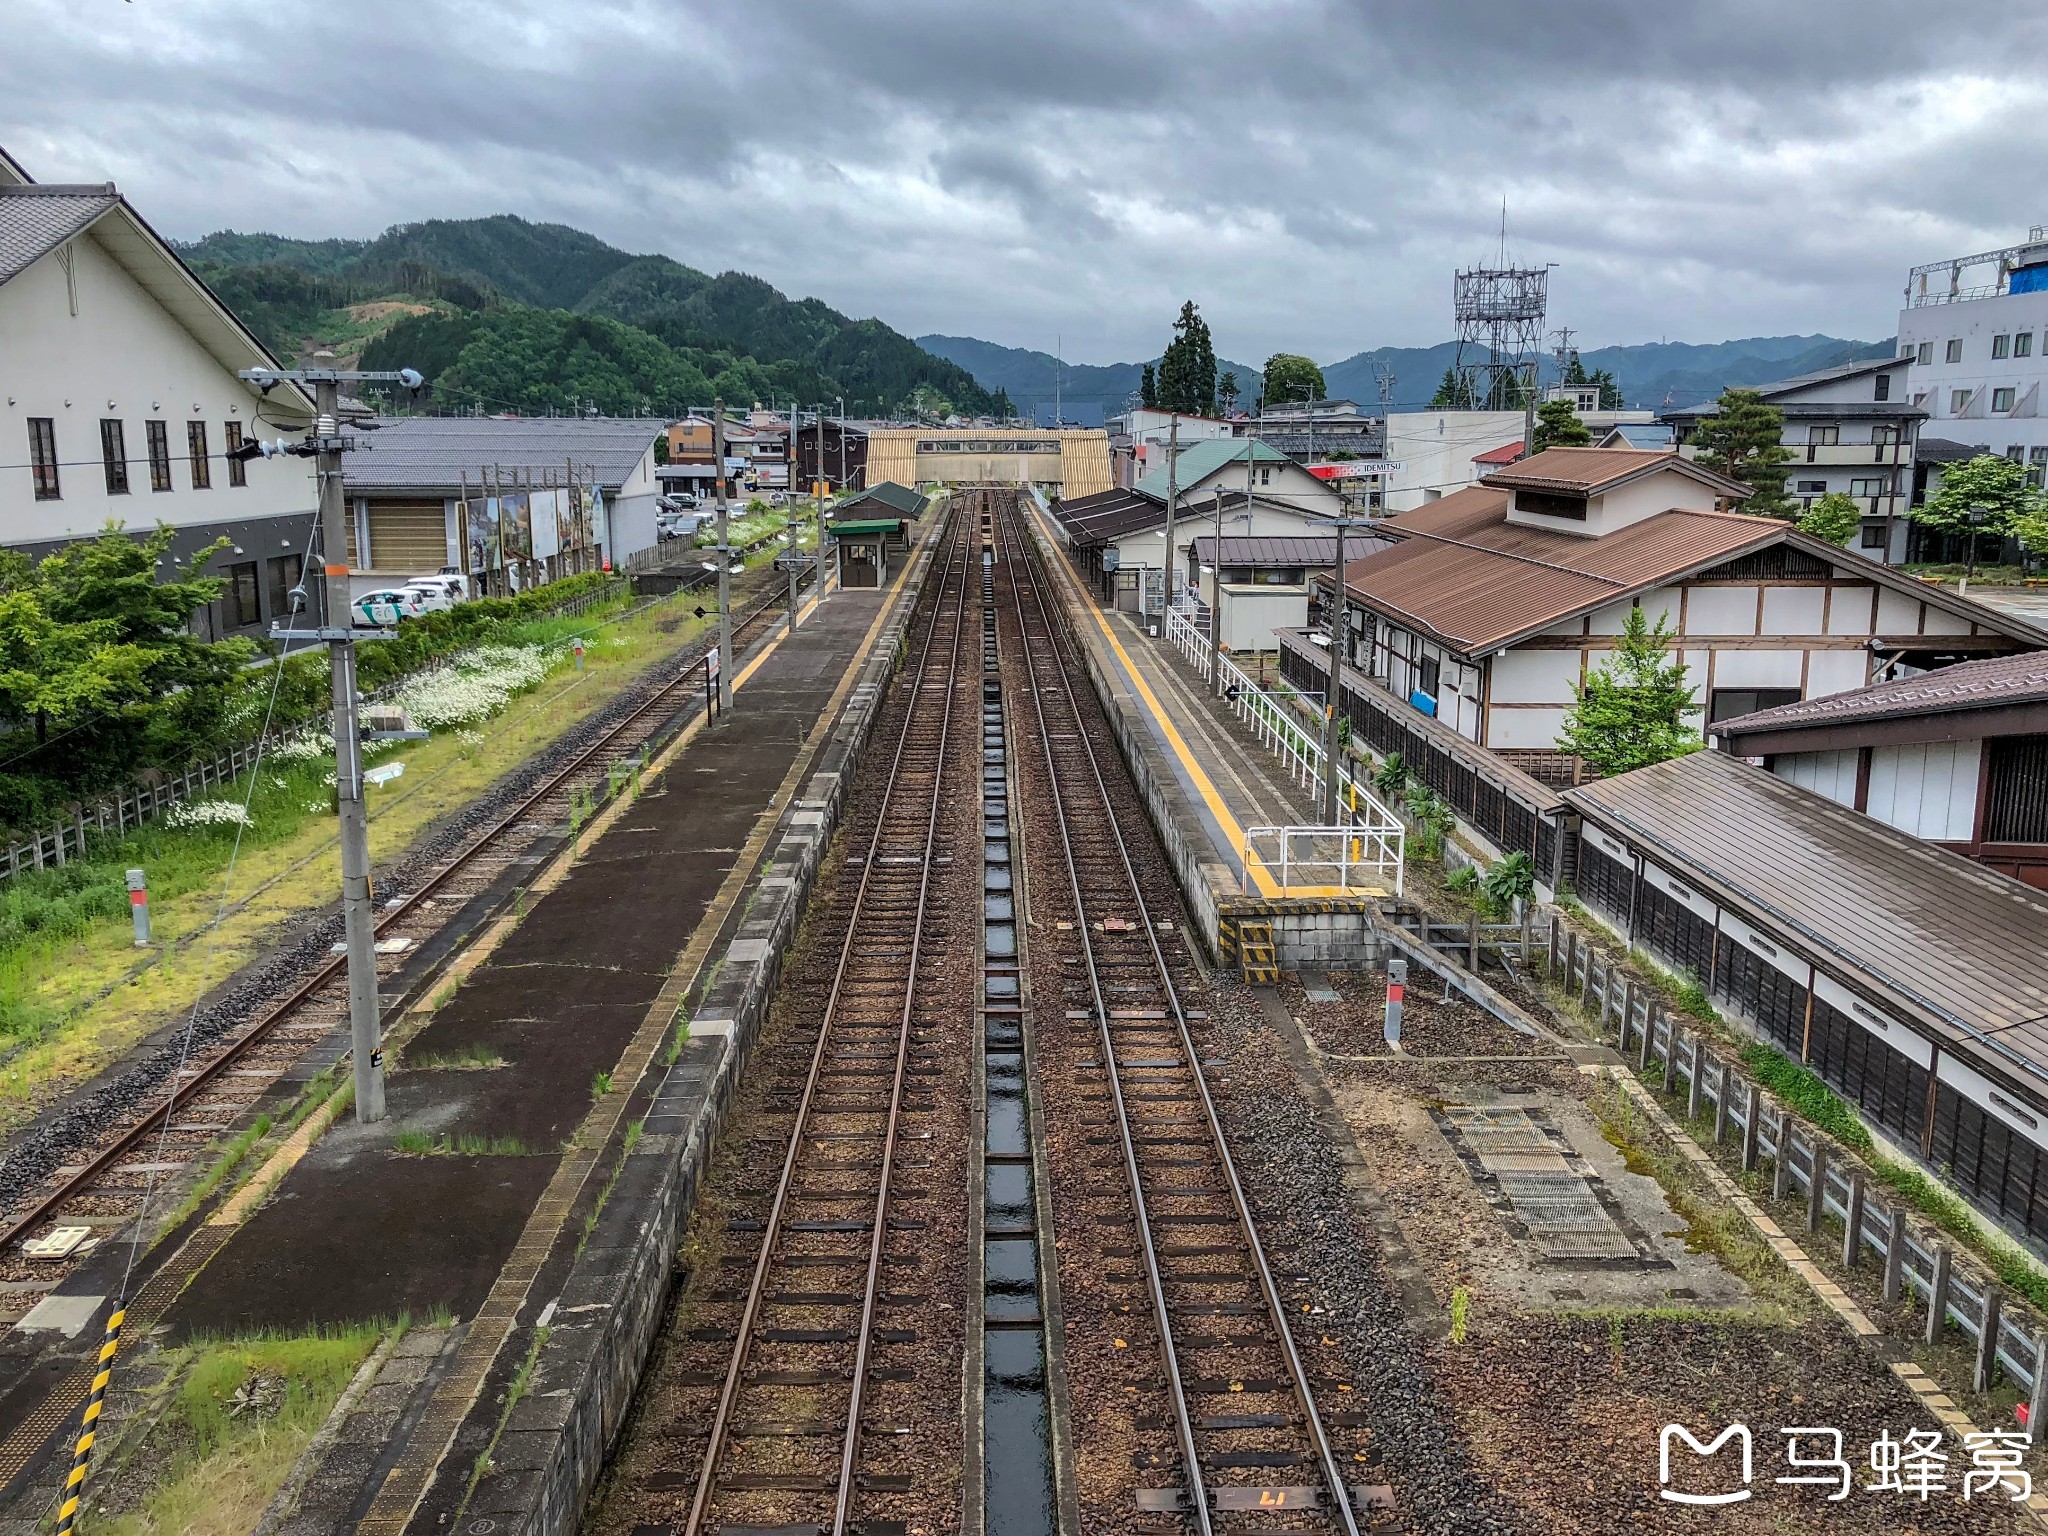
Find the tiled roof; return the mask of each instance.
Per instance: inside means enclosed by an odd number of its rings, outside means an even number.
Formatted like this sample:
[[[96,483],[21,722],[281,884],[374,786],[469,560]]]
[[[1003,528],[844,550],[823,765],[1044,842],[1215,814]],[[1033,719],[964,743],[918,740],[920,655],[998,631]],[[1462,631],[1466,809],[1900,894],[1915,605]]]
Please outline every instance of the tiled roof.
[[[1783,521],[1736,514],[1673,509],[1594,539],[1506,522],[1510,493],[1482,486],[1467,489],[1386,521],[1382,529],[1400,540],[1393,547],[1348,564],[1347,582],[1352,593],[1370,605],[1403,618],[1466,655],[1475,655],[1678,576],[1784,539],[1791,530]]]
[[[2048,895],[1921,841],[1724,753],[1709,750],[1564,791],[1564,798],[1594,822],[1622,835],[1672,870],[1814,951],[1907,1000],[1922,1017],[2037,1077],[2048,1077]]]
[[[1176,474],[1178,486],[1183,489],[1196,484],[1227,464],[1245,462],[1248,452],[1256,463],[1290,463],[1287,455],[1256,439],[1220,438],[1203,440],[1181,446]],[[1161,467],[1148,473],[1137,482],[1135,489],[1163,499],[1168,492],[1168,471],[1163,462]]]
[[[1522,457],[1523,441],[1519,437],[1507,443],[1473,456],[1472,462],[1476,464],[1507,466],[1512,464]]]
[[[1740,498],[1750,495],[1750,487],[1705,470],[1674,451],[1646,451],[1627,448],[1551,447],[1482,478],[1487,486],[1595,494],[1652,473],[1673,469],[1711,486],[1724,495]]]
[[[1134,531],[1163,523],[1165,514],[1163,502],[1127,489],[1117,488],[1071,499],[1063,498],[1053,509],[1055,517],[1067,531],[1070,542],[1078,546],[1087,546]]]
[[[121,203],[112,183],[93,186],[61,185],[0,186],[0,283],[7,282],[87,228]]]
[[[454,494],[465,476],[472,487],[485,469],[565,475],[572,463],[578,471],[593,470],[599,486],[616,488],[631,474],[666,425],[653,418],[447,418],[401,417],[384,419],[377,431],[347,431],[358,447],[344,456],[344,480],[348,491],[404,490]]]
[[[1854,723],[1913,716],[2048,702],[2048,653],[2031,652],[1958,664],[1841,693],[1763,710],[1713,725],[1715,735],[1735,737],[1757,732]]]

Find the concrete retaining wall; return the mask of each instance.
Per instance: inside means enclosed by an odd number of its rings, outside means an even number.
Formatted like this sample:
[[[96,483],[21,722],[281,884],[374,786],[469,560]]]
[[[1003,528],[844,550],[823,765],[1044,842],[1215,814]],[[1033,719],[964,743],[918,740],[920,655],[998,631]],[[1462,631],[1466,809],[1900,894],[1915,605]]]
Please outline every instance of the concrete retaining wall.
[[[526,1393],[505,1421],[490,1463],[453,1530],[483,1536],[568,1536],[575,1531],[633,1398],[666,1309],[676,1257],[704,1170],[716,1147],[726,1108],[772,1000],[784,955],[796,931],[856,766],[868,742],[901,651],[934,545],[929,543],[800,794],[785,811],[766,859],[746,889],[739,927],[714,963],[691,1016],[690,1037],[673,1065],[652,1067],[653,1091],[638,1144],[615,1164],[618,1177],[552,1310]],[[512,1344],[524,1354],[537,1336],[538,1317],[514,1333]],[[450,1465],[443,1477],[466,1472]]]

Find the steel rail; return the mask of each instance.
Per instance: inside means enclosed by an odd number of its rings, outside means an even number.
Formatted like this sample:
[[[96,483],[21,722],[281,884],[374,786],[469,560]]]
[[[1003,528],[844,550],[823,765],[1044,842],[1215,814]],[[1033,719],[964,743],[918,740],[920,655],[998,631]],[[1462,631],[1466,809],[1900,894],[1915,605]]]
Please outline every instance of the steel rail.
[[[880,1260],[917,983],[916,972],[926,914],[946,755],[949,742],[966,603],[966,542],[957,519],[946,535],[958,548],[948,550],[932,624],[927,628],[903,729],[896,746],[831,985],[751,1277],[682,1536],[700,1536],[716,1493],[717,1475],[759,1317],[823,1071],[849,967],[862,934],[862,919],[895,803],[903,765],[913,739],[918,697],[934,664],[939,615],[957,578],[953,631],[948,656],[945,711],[941,721],[900,1022],[851,1394],[842,1441],[840,1476],[832,1532],[844,1536],[857,1446],[859,1412],[880,1271]]]
[[[1293,1339],[1286,1308],[1274,1280],[1185,1015],[1093,745],[1075,699],[1072,674],[1063,672],[1068,703],[1104,816],[1109,836],[1142,924],[1159,986],[1175,1023],[1189,1077],[1197,1093],[1210,1136],[1259,1286],[1319,1463],[1346,1536],[1360,1536],[1350,1496],[1317,1409],[1307,1371]],[[1040,718],[1041,736],[1076,907],[1076,926],[1086,957],[1103,1053],[1103,1065],[1117,1113],[1148,1276],[1168,1362],[1174,1408],[1188,1470],[1196,1522],[1205,1536],[1212,1531],[1185,1393],[1180,1383],[1169,1315],[1151,1241],[1132,1130],[1117,1073],[1117,1057],[1096,965],[1092,930],[1083,900],[1065,796],[1044,717],[1032,645],[1022,645]],[[1013,520],[1021,515],[1013,502],[1005,526],[1006,541],[1029,576],[1039,564],[1027,538],[1018,534]],[[1061,628],[1047,602],[1044,581],[1027,580],[1049,642],[1059,647]],[[1022,601],[1017,599],[1021,629]]]
[[[180,1083],[174,1083],[170,1094],[31,1209],[0,1231],[0,1250],[5,1250],[99,1180],[101,1176],[270,1034],[283,1021],[346,971],[347,956],[337,956],[326,961],[218,1054]],[[619,737],[669,702],[677,689],[693,684],[705,658],[700,657],[553,775],[419,887],[378,917],[375,930],[380,933],[403,919],[486,852],[502,836],[614,744]],[[780,593],[740,618],[736,631],[787,605]]]

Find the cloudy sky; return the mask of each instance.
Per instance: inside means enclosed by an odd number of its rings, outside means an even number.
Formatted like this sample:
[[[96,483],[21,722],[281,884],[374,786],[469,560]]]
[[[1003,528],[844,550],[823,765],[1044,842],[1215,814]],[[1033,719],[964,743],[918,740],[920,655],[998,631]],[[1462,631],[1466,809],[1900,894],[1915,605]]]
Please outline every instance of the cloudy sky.
[[[1550,323],[1574,326],[1583,345],[1814,331],[1870,339],[1891,334],[1909,265],[2014,241],[2048,213],[2036,171],[2048,146],[2048,6],[1966,0],[1721,0],[1693,5],[1589,0],[1543,6],[1474,0],[1089,0],[980,5],[953,0],[356,0],[345,7],[211,0],[5,0],[9,39],[0,52],[0,141],[41,181],[115,179],[160,230],[181,238],[224,228],[367,237],[396,221],[516,212],[713,270],[735,267],[909,332],[948,331],[1104,363],[1155,354],[1181,298],[1198,300],[1225,355],[1254,359],[1284,348],[1332,361],[1366,347],[1447,340],[1452,268],[1495,256],[1503,195],[1513,258],[1554,264]]]

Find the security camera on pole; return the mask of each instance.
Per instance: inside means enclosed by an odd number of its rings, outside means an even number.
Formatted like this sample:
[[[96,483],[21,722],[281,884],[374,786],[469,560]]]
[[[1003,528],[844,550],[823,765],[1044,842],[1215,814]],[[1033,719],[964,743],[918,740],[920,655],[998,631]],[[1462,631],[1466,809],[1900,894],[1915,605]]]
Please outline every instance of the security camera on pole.
[[[297,444],[251,442],[241,454],[247,458],[285,453],[316,458],[324,604],[317,629],[272,629],[273,639],[323,641],[329,646],[353,1069],[356,1120],[366,1125],[384,1118],[383,1060],[362,759],[363,737],[359,725],[354,644],[358,639],[389,638],[395,631],[355,628],[350,611],[350,573],[341,462],[343,451],[354,446],[342,436],[336,414],[341,383],[394,382],[417,394],[424,382],[415,370],[358,371],[317,367],[297,370],[248,369],[238,374],[267,393],[282,382],[312,385],[317,415],[311,436]],[[305,594],[294,591],[294,612]]]

